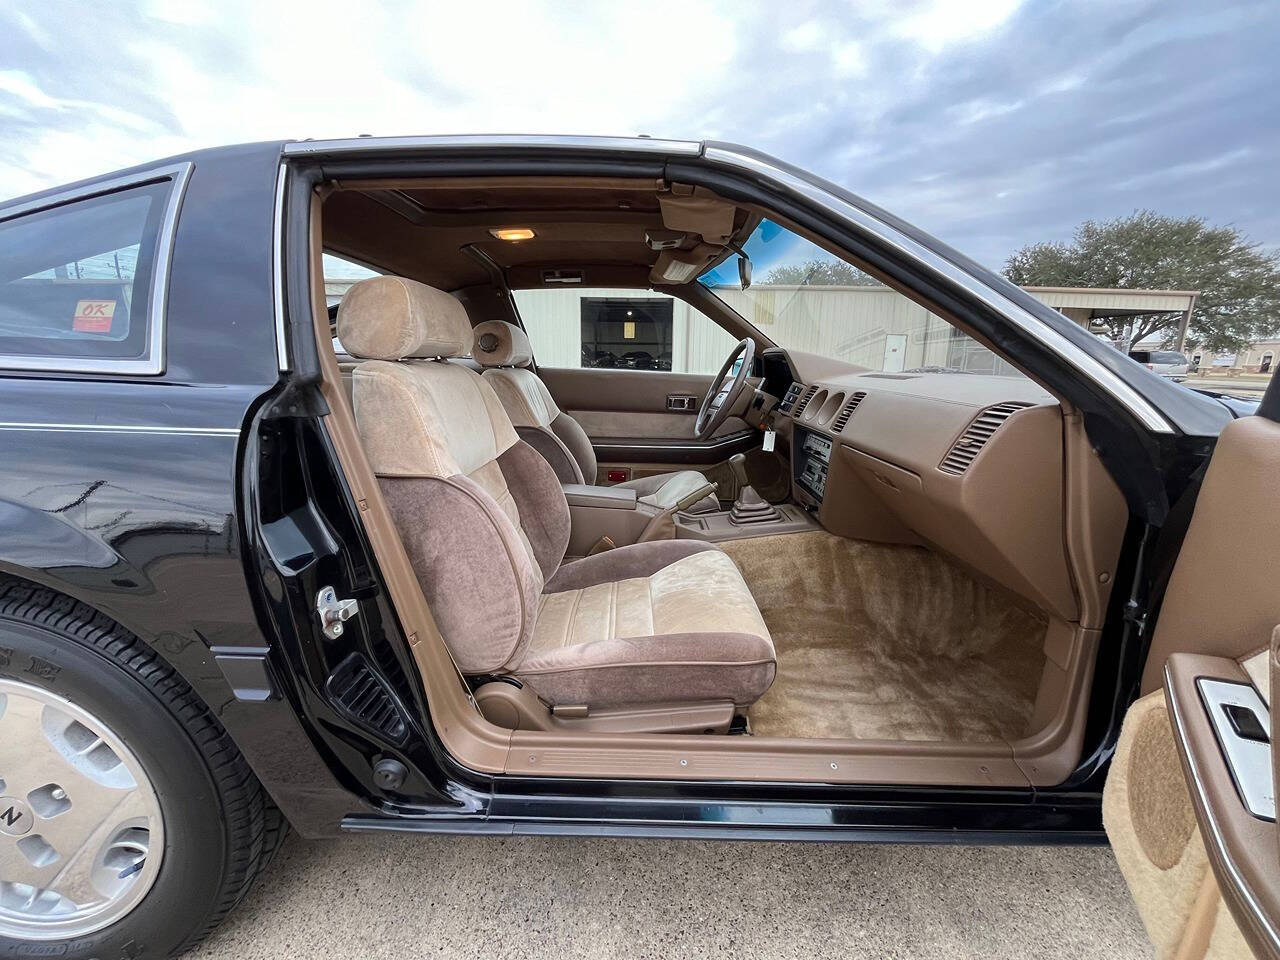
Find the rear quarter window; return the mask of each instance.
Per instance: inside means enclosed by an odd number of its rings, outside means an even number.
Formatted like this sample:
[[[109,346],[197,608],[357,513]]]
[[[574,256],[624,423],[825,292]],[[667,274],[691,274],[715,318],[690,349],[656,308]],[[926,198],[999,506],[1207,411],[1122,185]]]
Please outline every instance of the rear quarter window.
[[[120,369],[128,372],[159,373],[163,365],[160,323],[169,237],[176,206],[176,178],[168,178],[64,202],[54,198],[51,205],[6,216],[0,209],[0,367],[59,369]]]

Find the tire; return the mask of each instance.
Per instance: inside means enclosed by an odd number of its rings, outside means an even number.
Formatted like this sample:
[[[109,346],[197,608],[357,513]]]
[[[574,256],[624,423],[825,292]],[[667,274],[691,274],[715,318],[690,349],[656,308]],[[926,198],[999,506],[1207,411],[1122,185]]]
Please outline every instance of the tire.
[[[146,644],[103,615],[63,595],[20,581],[0,577],[0,680],[47,719],[49,696],[60,698],[102,722],[149,781],[151,809],[158,807],[163,842],[159,868],[145,869],[155,852],[143,847],[142,859],[119,874],[150,884],[126,913],[98,929],[71,930],[65,939],[61,930],[13,934],[12,924],[1,929],[0,957],[61,956],[72,958],[165,958],[184,952],[202,941],[246,894],[283,839],[288,827],[222,726],[184,679]],[[0,757],[22,745],[4,743],[5,716],[0,714]],[[10,730],[32,729],[16,712]],[[7,784],[4,792],[19,796],[28,784]],[[57,777],[57,762],[49,762],[49,780]],[[16,843],[10,836],[0,835],[0,844]],[[122,895],[117,910],[130,901]]]

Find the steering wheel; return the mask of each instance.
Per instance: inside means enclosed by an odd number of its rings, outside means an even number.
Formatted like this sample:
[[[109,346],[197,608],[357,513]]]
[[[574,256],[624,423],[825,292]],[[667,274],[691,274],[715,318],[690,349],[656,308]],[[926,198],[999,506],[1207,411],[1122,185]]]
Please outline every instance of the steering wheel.
[[[734,407],[747,386],[754,360],[755,344],[751,338],[744,338],[734,348],[712,383],[699,409],[695,425],[695,436],[699,439],[707,439],[719,428]],[[735,373],[733,367],[742,358]]]

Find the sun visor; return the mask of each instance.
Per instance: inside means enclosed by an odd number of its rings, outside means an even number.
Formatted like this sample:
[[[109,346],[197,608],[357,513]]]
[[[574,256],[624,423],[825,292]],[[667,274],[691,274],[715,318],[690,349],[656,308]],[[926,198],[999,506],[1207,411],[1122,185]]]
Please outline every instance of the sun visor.
[[[730,239],[734,231],[735,205],[713,196],[699,195],[696,191],[690,195],[679,195],[675,192],[658,196],[664,226],[670,230],[700,235],[706,243],[724,246]],[[682,185],[673,185],[673,191],[679,191]]]
[[[703,243],[690,250],[662,250],[650,272],[650,280],[656,285],[679,285],[690,282],[703,272],[722,251],[721,247]]]

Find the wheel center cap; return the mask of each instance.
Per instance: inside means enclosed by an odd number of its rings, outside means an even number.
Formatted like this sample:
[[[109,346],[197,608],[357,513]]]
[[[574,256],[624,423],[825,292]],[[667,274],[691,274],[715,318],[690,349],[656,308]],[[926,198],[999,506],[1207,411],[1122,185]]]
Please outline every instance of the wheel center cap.
[[[10,836],[21,836],[29,832],[33,823],[33,815],[29,806],[24,802],[18,799],[10,797],[0,797],[0,832]]]

